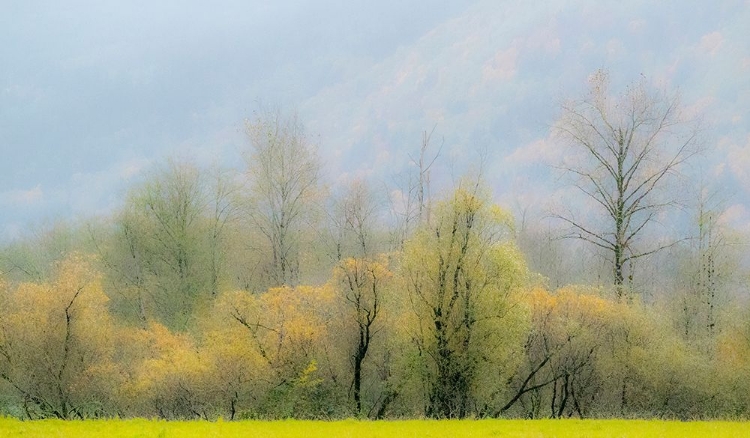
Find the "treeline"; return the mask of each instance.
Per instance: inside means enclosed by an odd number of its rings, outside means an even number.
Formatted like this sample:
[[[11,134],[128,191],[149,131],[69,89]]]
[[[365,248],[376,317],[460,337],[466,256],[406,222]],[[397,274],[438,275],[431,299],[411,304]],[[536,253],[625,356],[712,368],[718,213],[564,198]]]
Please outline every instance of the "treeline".
[[[206,169],[184,161],[172,161],[154,170],[130,190],[122,206],[113,215],[76,226],[59,225],[1,248],[0,263],[0,413],[25,418],[157,417],[166,419],[319,418],[610,417],[747,418],[750,408],[750,330],[741,265],[713,214],[699,215],[699,238],[682,240],[653,252],[635,250],[632,230],[619,236],[603,230],[600,241],[612,238],[620,258],[607,259],[608,247],[581,258],[581,247],[515,223],[512,213],[494,204],[480,176],[469,174],[448,192],[431,196],[431,166],[439,156],[426,134],[403,185],[382,190],[361,179],[339,187],[326,185],[317,153],[296,117],[267,111],[246,124],[250,144],[242,171]],[[645,255],[664,276],[650,287],[663,289],[660,295],[643,293],[630,262]],[[635,216],[628,219],[640,233],[652,216]],[[571,273],[591,260],[606,260],[583,274]],[[575,220],[574,229],[594,230]],[[571,237],[569,229],[559,229],[558,236]],[[582,286],[580,278],[597,278]]]

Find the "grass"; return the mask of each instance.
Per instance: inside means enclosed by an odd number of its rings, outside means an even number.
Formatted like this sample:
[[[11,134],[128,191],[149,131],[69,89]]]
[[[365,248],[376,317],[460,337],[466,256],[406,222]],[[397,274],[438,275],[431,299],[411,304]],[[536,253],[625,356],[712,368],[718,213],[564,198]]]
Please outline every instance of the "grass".
[[[26,421],[0,418],[0,437],[166,437],[259,437],[280,438],[355,437],[359,438],[378,437],[499,437],[507,438],[520,437],[540,438],[591,437],[750,437],[750,423],[740,422],[686,422],[647,420],[482,420],[444,421],[422,420],[369,422],[352,420],[329,422],[304,421],[174,422],[138,419],[118,420],[62,421],[58,420]]]

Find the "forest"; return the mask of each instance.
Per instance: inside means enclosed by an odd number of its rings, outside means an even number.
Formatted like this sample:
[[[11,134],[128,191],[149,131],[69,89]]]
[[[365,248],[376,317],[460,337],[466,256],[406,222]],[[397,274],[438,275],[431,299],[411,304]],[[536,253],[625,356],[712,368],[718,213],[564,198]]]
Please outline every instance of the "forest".
[[[29,419],[58,418],[143,417],[169,419],[510,418],[598,418],[745,419],[750,415],[750,312],[747,237],[725,225],[715,189],[696,180],[688,170],[710,147],[696,118],[685,112],[677,93],[660,90],[641,79],[622,90],[612,90],[606,71],[593,74],[585,94],[564,102],[552,130],[565,158],[554,166],[572,197],[537,219],[516,206],[499,206],[484,178],[491,170],[482,161],[439,191],[433,164],[442,160],[440,143],[427,131],[411,150],[411,171],[387,184],[361,179],[337,185],[324,171],[317,147],[297,114],[276,110],[257,111],[246,123],[247,146],[243,162],[235,170],[174,158],[155,167],[129,188],[117,209],[107,215],[42,227],[0,247],[0,415]],[[683,196],[688,185],[700,185],[696,196]]]

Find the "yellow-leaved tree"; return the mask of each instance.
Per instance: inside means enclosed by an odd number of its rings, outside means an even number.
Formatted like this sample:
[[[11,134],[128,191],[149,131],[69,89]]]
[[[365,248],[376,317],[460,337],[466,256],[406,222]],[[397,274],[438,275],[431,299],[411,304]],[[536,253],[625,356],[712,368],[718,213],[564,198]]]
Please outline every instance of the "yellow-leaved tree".
[[[124,398],[128,403],[127,409],[138,415],[151,415],[154,411],[163,419],[214,418],[215,410],[210,396],[213,390],[207,377],[210,372],[210,362],[206,360],[194,339],[187,333],[173,332],[161,324],[151,323],[147,328],[123,329],[121,335],[124,344],[122,350],[123,359],[128,365],[128,379],[123,385]]]
[[[495,416],[506,413],[515,406],[518,414],[528,418],[534,418],[546,415],[553,417],[577,415],[581,417],[588,415],[593,399],[601,389],[597,365],[598,354],[606,339],[608,324],[616,318],[618,309],[616,304],[597,296],[596,290],[585,290],[569,286],[553,293],[537,288],[526,294],[526,301],[531,313],[531,326],[525,344],[525,359],[511,380],[509,398],[494,412]]]
[[[3,294],[3,305],[0,311],[0,377],[15,389],[19,402],[28,418],[83,418],[111,413],[113,386],[118,370],[112,361],[112,342],[113,326],[107,308],[107,298],[102,290],[99,275],[91,267],[92,261],[85,256],[74,254],[57,263],[53,280],[47,283],[23,283]]]
[[[246,394],[228,392],[228,399],[234,413],[244,411],[243,415],[282,417],[321,417],[333,415],[328,410],[336,408],[330,403],[319,403],[320,398],[330,397],[338,378],[336,369],[329,364],[330,350],[325,346],[329,335],[329,325],[334,318],[334,291],[329,285],[319,287],[305,286],[273,288],[261,294],[252,294],[242,291],[223,294],[217,301],[214,313],[215,325],[209,337],[216,342],[210,347],[216,360],[231,371],[223,375],[226,379],[217,386],[227,387],[232,381],[245,384],[238,387]],[[249,359],[244,371],[231,365],[231,357],[245,357]],[[248,405],[236,405],[243,399]]]

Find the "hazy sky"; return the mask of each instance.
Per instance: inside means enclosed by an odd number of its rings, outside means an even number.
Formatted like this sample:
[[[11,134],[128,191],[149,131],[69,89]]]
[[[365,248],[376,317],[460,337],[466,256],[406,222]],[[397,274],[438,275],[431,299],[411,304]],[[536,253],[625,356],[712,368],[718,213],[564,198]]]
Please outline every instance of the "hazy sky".
[[[600,67],[609,69],[616,85],[644,76],[673,90],[680,89],[686,107],[704,115],[708,123],[710,148],[702,170],[733,193],[727,220],[750,229],[750,0],[635,2],[384,1],[376,2],[336,1],[125,1],[3,1],[0,26],[0,237],[14,236],[33,223],[106,213],[117,207],[128,184],[150,166],[172,155],[188,156],[200,162],[240,166],[239,150],[247,147],[241,123],[262,103],[298,110],[310,133],[317,140],[333,182],[366,175],[381,177],[406,165],[406,153],[417,149],[422,130],[435,128],[436,138],[444,138],[445,163],[468,163],[484,148],[492,154],[488,173],[499,201],[542,204],[552,188],[530,190],[544,182],[543,164],[562,153],[548,137],[559,100],[581,92],[587,76]],[[449,174],[451,165],[443,163],[441,171]]]

